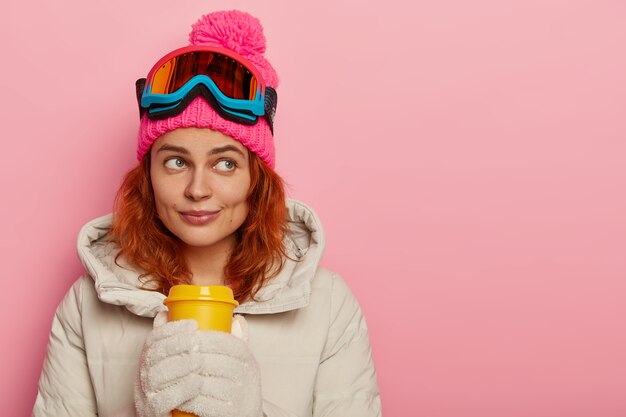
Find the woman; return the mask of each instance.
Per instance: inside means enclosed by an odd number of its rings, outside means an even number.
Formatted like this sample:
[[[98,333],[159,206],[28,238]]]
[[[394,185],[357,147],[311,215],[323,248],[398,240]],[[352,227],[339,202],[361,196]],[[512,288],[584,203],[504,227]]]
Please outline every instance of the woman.
[[[119,416],[162,417],[177,409],[203,417],[354,416],[380,416],[380,402],[366,325],[358,303],[339,276],[319,266],[325,238],[316,215],[304,203],[285,199],[282,179],[274,172],[273,117],[276,105],[277,74],[264,56],[265,42],[260,21],[244,12],[233,11],[209,13],[193,25],[189,46],[172,52],[156,63],[146,79],[137,81],[141,118],[137,155],[140,164],[128,173],[118,193],[115,213],[90,222],[79,233],[79,255],[88,272],[75,283],[56,311],[33,416]],[[233,334],[198,330],[194,321],[165,322],[163,301],[172,284],[230,285],[239,303]]]

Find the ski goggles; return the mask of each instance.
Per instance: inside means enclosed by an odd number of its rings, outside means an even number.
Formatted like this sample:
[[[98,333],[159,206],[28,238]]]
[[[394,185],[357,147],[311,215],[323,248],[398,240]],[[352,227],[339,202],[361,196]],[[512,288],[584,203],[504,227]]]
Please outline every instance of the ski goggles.
[[[272,87],[266,86],[261,75],[249,61],[227,49],[213,46],[188,46],[173,51],[159,60],[150,71],[147,77],[137,80],[136,85],[137,98],[141,117],[145,114],[152,120],[158,120],[178,115],[198,96],[203,96],[216,112],[225,119],[246,125],[255,125],[259,117],[264,117],[273,132],[273,120],[276,109],[277,99],[276,91]]]

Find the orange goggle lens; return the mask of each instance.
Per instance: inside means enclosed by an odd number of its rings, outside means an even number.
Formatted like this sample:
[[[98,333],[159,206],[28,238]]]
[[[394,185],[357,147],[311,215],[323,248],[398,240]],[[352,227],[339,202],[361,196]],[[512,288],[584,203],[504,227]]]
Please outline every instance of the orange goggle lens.
[[[257,92],[257,80],[250,70],[233,58],[216,52],[206,51],[194,51],[177,56],[167,61],[154,71],[151,78],[148,82],[150,86],[150,94],[170,94],[176,92],[195,76],[204,74],[213,80],[221,92],[226,96],[233,99],[254,100]]]

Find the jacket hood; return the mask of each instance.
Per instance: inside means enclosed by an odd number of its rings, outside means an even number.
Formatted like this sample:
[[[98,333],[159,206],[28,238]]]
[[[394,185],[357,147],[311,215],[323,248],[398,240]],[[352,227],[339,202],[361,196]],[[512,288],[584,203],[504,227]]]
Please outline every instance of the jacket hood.
[[[325,245],[325,237],[319,219],[312,209],[300,201],[288,199],[286,203],[288,210],[288,223],[289,231],[285,239],[285,246],[290,259],[286,259],[281,272],[271,280],[257,293],[256,300],[243,303],[235,309],[235,313],[260,314],[277,313],[297,309],[308,305],[311,291],[311,281],[319,266]],[[78,256],[89,274],[93,279],[99,299],[103,302],[126,307],[130,311],[138,316],[153,317],[159,312],[167,309],[162,302],[166,297],[159,292],[138,288],[143,285],[139,280],[139,272],[128,264],[121,256],[115,261],[118,250],[116,245],[108,241],[107,237],[112,220],[112,213],[88,222],[81,230],[78,237]]]

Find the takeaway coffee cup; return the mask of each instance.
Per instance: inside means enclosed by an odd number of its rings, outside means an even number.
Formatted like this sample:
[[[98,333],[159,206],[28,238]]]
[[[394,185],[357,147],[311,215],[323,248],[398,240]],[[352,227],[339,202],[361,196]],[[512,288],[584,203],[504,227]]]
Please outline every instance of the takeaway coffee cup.
[[[170,290],[168,297],[163,302],[168,308],[168,321],[188,319],[197,320],[199,330],[213,330],[231,333],[233,312],[238,303],[234,298],[232,290],[228,287],[223,286],[174,285]],[[178,410],[173,410],[172,417],[196,417],[195,415]]]
[[[216,285],[212,286],[180,285],[174,285],[170,290],[168,297],[164,300],[164,304],[168,307],[168,321],[172,321],[186,319],[193,319],[197,321],[199,330],[214,330],[230,333],[231,331],[233,312],[238,303],[233,297],[233,292],[229,287]]]

